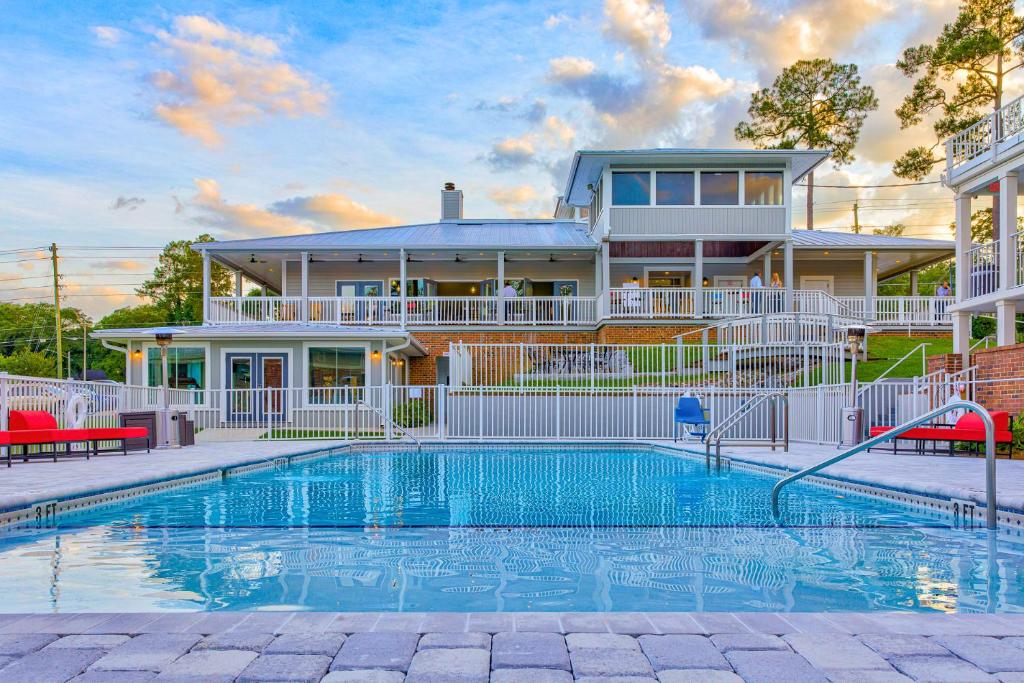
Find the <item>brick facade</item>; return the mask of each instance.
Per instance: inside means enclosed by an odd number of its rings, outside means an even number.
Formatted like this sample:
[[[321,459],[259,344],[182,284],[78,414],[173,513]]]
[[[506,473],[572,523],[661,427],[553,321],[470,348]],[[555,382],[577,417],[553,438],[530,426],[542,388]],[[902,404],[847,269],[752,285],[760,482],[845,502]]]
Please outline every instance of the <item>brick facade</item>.
[[[1024,377],[1024,343],[1015,345],[977,350],[972,354],[972,364],[978,367],[977,376],[979,380],[998,380]],[[998,382],[990,384],[978,384],[975,397],[978,402],[990,410],[1005,410],[1013,416],[1024,415],[1024,380],[1015,382]]]
[[[963,369],[962,358],[961,354],[940,354],[927,357],[927,373],[930,374],[940,370],[950,374],[959,372]]]

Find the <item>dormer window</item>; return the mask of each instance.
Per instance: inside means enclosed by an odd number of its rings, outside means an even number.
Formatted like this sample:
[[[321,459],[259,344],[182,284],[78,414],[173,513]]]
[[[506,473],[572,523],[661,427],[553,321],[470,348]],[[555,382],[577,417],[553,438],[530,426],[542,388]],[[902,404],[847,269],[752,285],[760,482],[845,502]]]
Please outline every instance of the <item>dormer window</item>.
[[[646,206],[650,204],[651,182],[651,172],[614,172],[612,180],[612,204],[619,206]]]
[[[734,171],[726,172],[716,172],[702,171],[700,176],[701,186],[700,190],[701,204],[706,206],[711,205],[739,205],[739,173]]]

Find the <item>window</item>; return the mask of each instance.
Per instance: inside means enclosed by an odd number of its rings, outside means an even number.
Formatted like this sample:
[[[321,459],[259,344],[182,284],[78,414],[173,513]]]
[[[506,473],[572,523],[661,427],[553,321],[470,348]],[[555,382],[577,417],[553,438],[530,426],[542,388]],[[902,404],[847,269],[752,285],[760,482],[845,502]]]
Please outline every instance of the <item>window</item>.
[[[701,172],[700,179],[700,193],[702,205],[738,205],[739,201],[738,191],[739,179],[739,172]]]
[[[650,197],[651,181],[649,172],[613,172],[612,205],[627,206],[650,205]]]
[[[344,388],[364,387],[366,383],[365,350],[361,347],[310,347],[308,352],[309,384],[311,390],[310,403],[341,403],[345,394]]]
[[[694,172],[657,172],[656,177],[656,205],[694,205]]]
[[[745,193],[745,205],[782,205],[783,174],[779,172],[762,172],[746,171],[744,181]]]
[[[204,347],[180,347],[172,346],[167,349],[168,373],[168,384],[169,388],[188,389],[203,389],[205,385],[205,369],[206,360]],[[160,348],[150,347],[147,352],[147,377],[149,386],[162,386],[163,382]]]

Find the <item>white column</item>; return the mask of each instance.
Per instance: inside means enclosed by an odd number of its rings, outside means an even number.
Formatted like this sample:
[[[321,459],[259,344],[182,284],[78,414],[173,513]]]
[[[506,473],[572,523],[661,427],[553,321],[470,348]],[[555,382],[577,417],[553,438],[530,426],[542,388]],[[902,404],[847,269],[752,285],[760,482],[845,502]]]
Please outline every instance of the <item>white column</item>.
[[[997,325],[996,340],[997,346],[1006,346],[1016,344],[1016,302],[1012,300],[996,301],[996,321]]]
[[[865,297],[864,312],[866,320],[873,320],[875,317],[874,298],[875,292],[875,282],[877,273],[874,261],[874,254],[869,250],[865,252],[864,263],[864,285]]]
[[[791,239],[787,239],[784,245],[783,251],[784,259],[784,285],[786,292],[786,310],[790,312],[794,311],[794,297],[793,293],[794,287],[794,271],[793,244]]]
[[[497,276],[496,280],[497,314],[497,322],[500,324],[504,323],[506,316],[505,303],[503,291],[505,278],[505,251],[497,251]]]
[[[287,283],[288,269],[288,263],[286,259],[282,259],[281,264],[281,288],[280,293],[281,297],[289,296],[287,291],[288,287]]]
[[[234,275],[235,285],[235,297],[242,297],[242,275],[241,271],[235,271]]]
[[[963,359],[963,367],[966,368],[970,366],[971,314],[963,312],[957,312],[952,314],[953,333],[953,351],[962,355]]]
[[[763,267],[764,273],[763,282],[766,287],[770,284],[772,273],[772,249],[768,249],[765,253],[763,259]]]
[[[694,313],[696,317],[703,317],[703,288],[704,266],[703,249],[704,241],[699,239],[694,241],[694,251],[695,265],[693,273],[694,301]]]
[[[300,256],[301,260],[301,306],[300,317],[303,322],[308,321],[308,280],[309,258],[309,252],[301,252]]]
[[[203,301],[202,310],[204,323],[208,322],[210,311],[211,279],[211,265],[209,252],[205,250],[202,251],[202,291]]]
[[[970,284],[970,266],[967,255],[972,246],[971,233],[971,199],[970,195],[958,193],[955,198],[955,220],[956,224],[955,247],[955,275],[954,292],[956,302],[961,302],[971,297]]]
[[[919,296],[919,284],[918,279],[919,272],[916,270],[911,270],[909,274],[910,294],[912,296]]]
[[[400,275],[399,279],[400,289],[400,304],[401,308],[400,319],[402,329],[406,328],[408,315],[407,310],[407,261],[406,252],[403,247],[399,252],[400,264]]]
[[[606,290],[612,287],[610,276],[610,242],[604,241],[601,246],[601,258],[602,280]]]
[[[1017,231],[1018,176],[1016,172],[1010,172],[1000,178],[999,209],[998,216],[999,226],[999,289],[1004,290],[1014,287],[1016,282],[1016,240],[1012,237]]]

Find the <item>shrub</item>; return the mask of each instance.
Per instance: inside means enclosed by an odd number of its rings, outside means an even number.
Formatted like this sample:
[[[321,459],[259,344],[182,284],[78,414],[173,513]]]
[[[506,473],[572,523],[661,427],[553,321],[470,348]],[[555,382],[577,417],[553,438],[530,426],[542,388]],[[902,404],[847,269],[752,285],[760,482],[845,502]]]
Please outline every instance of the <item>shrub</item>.
[[[415,399],[394,407],[392,413],[392,418],[396,424],[404,428],[411,428],[425,426],[430,422],[431,416],[429,407],[424,399]]]
[[[987,317],[973,316],[971,326],[972,332],[971,336],[975,339],[980,339],[995,334],[996,330],[996,323],[995,318]]]

